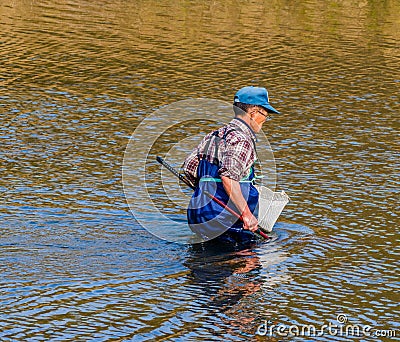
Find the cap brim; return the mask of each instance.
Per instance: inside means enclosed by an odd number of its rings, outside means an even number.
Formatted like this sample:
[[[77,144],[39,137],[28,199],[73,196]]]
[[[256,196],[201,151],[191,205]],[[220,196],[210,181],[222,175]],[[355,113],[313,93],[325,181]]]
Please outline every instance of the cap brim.
[[[276,113],[274,114],[279,114],[281,113],[270,105],[268,104],[264,104],[266,105],[260,105],[264,108],[269,112]]]

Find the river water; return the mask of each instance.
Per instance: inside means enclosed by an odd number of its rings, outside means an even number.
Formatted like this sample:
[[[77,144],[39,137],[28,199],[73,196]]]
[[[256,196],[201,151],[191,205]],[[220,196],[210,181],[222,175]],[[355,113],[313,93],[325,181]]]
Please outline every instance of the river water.
[[[346,315],[348,324],[399,331],[399,231],[399,166],[400,4],[397,0],[285,1],[142,1],[106,0],[99,2],[79,0],[42,1],[26,0],[2,0],[0,4],[0,163],[1,219],[0,341],[134,340],[209,341],[281,340],[280,335],[262,336],[261,324],[288,326],[338,324],[338,315]],[[276,160],[277,188],[286,190],[291,199],[275,227],[273,242],[242,251],[230,251],[172,243],[155,237],[140,226],[131,213],[124,195],[121,174],[125,148],[138,123],[158,108],[184,99],[207,98],[231,102],[235,91],[245,85],[267,86],[273,105],[282,112],[267,123],[265,130]],[[325,330],[322,336],[302,337],[298,340],[348,340],[350,336]],[[149,172],[145,182],[156,184],[157,171]],[[212,128],[205,122],[199,122],[196,128],[205,133]],[[173,214],[185,219],[182,207]],[[375,340],[364,335],[360,340]]]

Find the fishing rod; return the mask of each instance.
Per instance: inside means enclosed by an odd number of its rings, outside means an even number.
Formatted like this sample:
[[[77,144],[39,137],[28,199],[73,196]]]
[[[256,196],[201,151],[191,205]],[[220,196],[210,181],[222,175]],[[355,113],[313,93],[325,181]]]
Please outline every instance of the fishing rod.
[[[164,159],[159,156],[157,156],[156,159],[159,163],[165,167],[172,173],[176,176],[183,182],[187,185],[193,190],[195,190],[195,186],[191,183],[189,179],[188,179],[183,175],[181,174],[166,162],[165,161]]]
[[[167,168],[170,172],[176,176],[193,190],[195,190],[195,186],[183,175],[181,174],[171,166],[162,158],[159,156],[157,156],[156,159],[161,165]],[[225,209],[233,215],[242,222],[244,222],[242,216],[240,215],[235,211],[229,207],[224,202],[217,198],[207,191],[206,190],[202,190],[205,195],[206,195]],[[258,228],[255,232],[261,236],[265,239],[271,239],[268,235],[263,232]]]

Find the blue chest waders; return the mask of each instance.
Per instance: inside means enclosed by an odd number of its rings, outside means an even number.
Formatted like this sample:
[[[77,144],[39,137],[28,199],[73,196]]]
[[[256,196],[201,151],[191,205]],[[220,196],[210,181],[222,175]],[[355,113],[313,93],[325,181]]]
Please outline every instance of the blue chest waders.
[[[217,203],[202,192],[207,191],[233,209],[236,209],[234,205],[230,200],[224,188],[218,172],[220,165],[218,158],[218,146],[221,140],[218,135],[218,131],[215,131],[208,142],[202,155],[198,155],[199,161],[197,172],[198,183],[190,201],[187,212],[188,222],[191,230],[206,240],[216,239],[224,242],[233,243],[247,243],[254,242],[258,240],[257,236],[252,232],[243,229],[243,223]],[[253,165],[248,176],[239,182],[243,196],[247,202],[249,208],[253,215],[258,217],[258,192],[254,186],[253,181],[255,177]],[[210,144],[213,139],[215,140],[215,149],[213,161],[212,163],[207,160],[207,154]],[[226,136],[235,129],[227,131],[226,128],[222,138],[226,144]]]

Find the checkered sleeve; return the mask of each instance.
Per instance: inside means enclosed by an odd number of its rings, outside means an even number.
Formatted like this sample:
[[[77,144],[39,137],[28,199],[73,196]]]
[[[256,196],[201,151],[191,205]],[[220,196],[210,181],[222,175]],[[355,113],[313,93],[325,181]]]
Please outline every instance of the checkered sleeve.
[[[197,177],[197,168],[199,163],[198,156],[198,147],[197,147],[195,148],[194,148],[190,155],[185,159],[183,166],[183,172],[189,179],[194,184]]]
[[[247,176],[250,168],[254,161],[254,154],[255,154],[252,142],[247,139],[240,138],[237,134],[233,139],[227,140],[227,145],[221,161],[221,166],[219,170],[220,176],[225,176],[239,182],[243,178]]]

